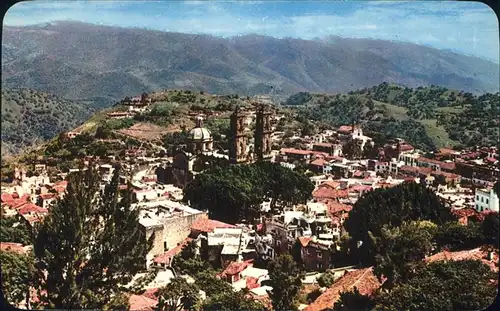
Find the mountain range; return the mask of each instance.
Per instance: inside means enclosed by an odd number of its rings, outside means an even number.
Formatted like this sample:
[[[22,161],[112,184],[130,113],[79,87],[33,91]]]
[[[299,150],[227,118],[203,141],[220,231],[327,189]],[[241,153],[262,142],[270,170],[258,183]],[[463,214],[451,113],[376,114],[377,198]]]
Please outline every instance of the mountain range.
[[[4,86],[15,88],[29,88],[51,93],[65,99],[93,101],[104,107],[125,96],[162,89],[178,88],[217,93],[250,95],[257,94],[279,94],[285,96],[302,91],[336,93],[377,85],[383,82],[402,84],[409,87],[436,85],[476,93],[497,92],[499,76],[498,65],[482,59],[409,43],[364,39],[351,39],[336,37],[308,40],[250,35],[222,38],[205,35],[184,34],[133,28],[124,28],[65,21],[33,26],[15,27],[4,26],[2,44],[2,82]]]

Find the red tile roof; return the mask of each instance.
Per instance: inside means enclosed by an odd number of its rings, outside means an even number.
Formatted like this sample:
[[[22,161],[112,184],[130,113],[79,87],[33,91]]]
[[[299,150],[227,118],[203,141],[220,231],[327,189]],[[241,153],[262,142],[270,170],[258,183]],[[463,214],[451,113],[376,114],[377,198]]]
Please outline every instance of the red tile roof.
[[[473,260],[479,260],[489,266],[493,271],[498,272],[498,258],[499,260],[498,252],[494,252],[493,260],[491,261],[487,259],[488,251],[483,248],[476,248],[474,249],[454,252],[444,251],[436,254],[426,258],[425,261],[427,262],[444,261],[442,260],[450,261]]]
[[[56,194],[52,193],[47,193],[45,194],[40,194],[40,198],[44,200],[46,200],[51,199],[56,197]]]
[[[409,151],[414,150],[414,147],[412,145],[405,143],[404,144],[400,144],[400,151]]]
[[[340,298],[340,293],[350,291],[356,287],[362,295],[370,295],[382,285],[373,273],[373,269],[371,267],[348,272],[346,273],[329,288],[324,292],[312,303],[303,310],[306,311],[321,311],[333,307],[334,303]]]
[[[154,310],[158,302],[156,299],[152,299],[147,297],[143,295],[132,295],[129,298],[130,311],[150,311]]]
[[[337,189],[340,185],[340,183],[336,181],[335,181],[330,180],[326,181],[320,184],[319,187],[330,187],[332,189]]]
[[[232,261],[220,275],[221,277],[232,276],[242,272],[243,271],[247,268],[252,266],[253,264],[253,260],[247,260],[249,261],[237,262]]]
[[[328,199],[347,198],[348,196],[348,191],[346,190],[336,190],[326,187],[320,187],[314,191],[313,192],[313,197],[316,199]]]
[[[350,186],[349,191],[356,192],[362,192],[371,191],[372,189],[372,187],[371,186],[363,185],[355,185],[351,187]]]
[[[299,149],[291,148],[282,148],[280,151],[280,153],[290,154],[299,155],[307,155],[311,154],[311,151]]]
[[[48,209],[44,208],[29,202],[26,202],[26,203],[16,208],[17,212],[21,215],[24,215],[32,213],[43,214],[44,214],[48,213]]]
[[[211,232],[216,228],[236,228],[236,226],[231,224],[229,224],[215,220],[208,219],[204,218],[200,218],[193,223],[191,227],[192,230],[206,233]]]
[[[153,260],[153,262],[161,264],[165,264],[171,260],[174,256],[181,253],[183,247],[193,240],[190,238],[186,238],[185,240],[180,243],[175,247],[169,250],[163,254],[156,256]]]
[[[3,251],[12,252],[20,254],[24,254],[26,251],[26,247],[24,246],[20,243],[2,242],[0,242],[0,249]]]
[[[1,202],[3,203],[12,202],[14,199],[12,195],[13,194],[7,193],[2,193],[1,196]]]
[[[455,163],[453,162],[445,162],[433,159],[431,159],[423,157],[419,157],[418,160],[418,162],[420,162],[438,165],[442,168],[450,170],[454,170],[455,168]]]
[[[246,288],[250,290],[256,288],[260,287],[260,285],[258,281],[258,278],[252,277],[247,277],[246,280]]]
[[[342,133],[351,132],[353,131],[353,126],[351,125],[344,125],[340,126],[337,130],[339,132],[344,132]],[[354,126],[355,129],[360,127],[358,126]]]
[[[334,215],[332,214],[336,214],[344,212],[348,212],[352,210],[352,206],[344,204],[337,202],[328,202],[327,205],[328,209],[328,213]]]
[[[314,166],[320,166],[320,167],[324,166],[327,162],[323,159],[319,158],[320,159],[317,159],[311,162],[310,164]]]

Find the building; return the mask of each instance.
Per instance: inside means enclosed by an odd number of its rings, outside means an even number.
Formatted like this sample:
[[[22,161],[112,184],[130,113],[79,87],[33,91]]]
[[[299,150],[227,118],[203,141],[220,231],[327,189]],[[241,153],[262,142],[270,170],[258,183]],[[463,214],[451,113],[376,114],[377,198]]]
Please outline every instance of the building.
[[[155,235],[152,248],[148,254],[146,267],[148,268],[152,263],[153,258],[164,253],[169,250],[175,247],[185,239],[191,232],[191,227],[199,218],[207,218],[206,212],[196,210],[180,203],[168,200],[164,200],[160,202],[140,203],[135,206],[141,209],[139,218],[139,222],[144,228],[146,232],[146,237],[149,238],[154,233]]]
[[[362,295],[372,295],[382,284],[374,274],[372,266],[369,268],[360,269],[352,271],[348,271],[329,288],[325,291],[312,303],[306,307],[303,311],[317,311],[330,309],[340,298],[341,293],[352,291],[356,287]]]
[[[301,248],[301,258],[304,265],[307,270],[314,271],[324,271],[327,269],[331,268],[331,249],[332,243],[329,241],[324,241],[315,237],[317,236],[307,237],[303,236],[298,238]]]
[[[271,135],[272,131],[271,124],[271,113],[265,105],[261,104],[257,109],[256,117],[255,136],[255,152],[257,160],[269,160],[272,156],[271,152],[272,148],[271,141]]]
[[[475,194],[475,206],[476,210],[480,212],[487,211],[487,210],[499,212],[499,199],[497,194],[495,193],[493,188],[488,188],[486,189],[476,189]]]
[[[230,128],[231,132],[230,143],[229,158],[230,162],[234,164],[239,163],[244,163],[248,161],[248,152],[247,148],[248,144],[248,139],[244,123],[247,115],[240,107],[237,107],[233,113],[230,118]]]

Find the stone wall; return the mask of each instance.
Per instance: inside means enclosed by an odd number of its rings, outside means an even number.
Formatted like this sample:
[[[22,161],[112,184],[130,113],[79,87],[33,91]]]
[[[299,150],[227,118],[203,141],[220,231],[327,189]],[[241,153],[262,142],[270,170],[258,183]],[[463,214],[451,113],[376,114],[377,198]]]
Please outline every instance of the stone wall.
[[[187,216],[168,219],[164,222],[163,241],[167,241],[167,248],[170,249],[176,246],[186,238],[190,235],[191,229],[192,224],[197,220],[201,218],[206,218],[206,212],[201,212],[201,213],[189,215]]]

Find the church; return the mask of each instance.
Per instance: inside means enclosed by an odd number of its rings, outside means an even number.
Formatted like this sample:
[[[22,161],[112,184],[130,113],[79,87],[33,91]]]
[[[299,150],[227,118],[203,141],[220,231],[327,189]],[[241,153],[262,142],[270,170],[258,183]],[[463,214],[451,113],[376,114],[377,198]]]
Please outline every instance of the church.
[[[214,150],[214,144],[211,131],[203,126],[203,118],[200,116],[197,117],[195,126],[189,133],[183,149],[178,151],[174,156],[171,164],[168,164],[164,167],[159,167],[156,171],[158,181],[167,184],[172,184],[177,187],[184,188],[198,174],[207,169],[222,165],[251,163],[257,161],[269,161],[271,157],[271,136],[272,132],[271,123],[271,117],[272,113],[266,105],[258,103],[255,115],[255,129],[253,147],[250,143],[248,137],[249,130],[245,121],[249,118],[249,112],[238,106],[230,117],[230,135],[229,139],[230,143],[228,155],[222,151]]]

